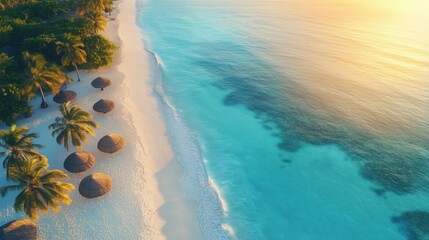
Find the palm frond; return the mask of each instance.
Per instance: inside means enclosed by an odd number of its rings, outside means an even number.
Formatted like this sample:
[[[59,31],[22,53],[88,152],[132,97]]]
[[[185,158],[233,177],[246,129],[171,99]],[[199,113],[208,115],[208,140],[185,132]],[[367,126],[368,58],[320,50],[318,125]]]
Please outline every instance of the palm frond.
[[[0,193],[1,197],[4,197],[9,191],[14,190],[19,190],[23,188],[23,186],[19,184],[15,185],[11,185],[2,187],[0,187]]]

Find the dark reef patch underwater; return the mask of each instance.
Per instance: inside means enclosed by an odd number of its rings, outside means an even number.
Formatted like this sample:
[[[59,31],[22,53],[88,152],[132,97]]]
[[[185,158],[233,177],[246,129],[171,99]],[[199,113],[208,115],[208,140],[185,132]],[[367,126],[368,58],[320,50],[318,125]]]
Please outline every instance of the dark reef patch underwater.
[[[361,165],[361,176],[377,184],[380,189],[375,189],[376,193],[392,192],[399,195],[407,194],[428,188],[429,139],[426,128],[418,133],[405,133],[401,131],[394,133],[383,133],[383,129],[378,129],[375,125],[373,131],[365,130],[329,114],[329,102],[323,103],[328,105],[328,109],[323,109],[307,100],[312,97],[304,94],[300,83],[277,71],[254,54],[241,46],[232,42],[218,42],[213,44],[201,43],[200,50],[210,49],[201,55],[206,58],[196,63],[211,73],[220,75],[216,86],[229,92],[223,103],[229,105],[242,104],[252,111],[268,126],[274,124],[278,131],[277,135],[282,141],[279,147],[287,151],[297,151],[303,142],[316,145],[335,144],[339,146]],[[388,125],[390,121],[386,120],[383,124]],[[252,69],[254,71],[242,71]]]
[[[225,210],[223,223],[239,239],[318,239],[322,240],[343,239],[363,240],[374,239],[403,240],[417,234],[399,230],[390,218],[415,210],[428,211],[429,117],[429,74],[427,22],[429,14],[417,22],[415,13],[389,12],[389,8],[396,4],[374,4],[369,1],[352,1],[357,4],[334,4],[337,0],[316,1],[312,0],[282,1],[182,1],[160,0],[150,2],[144,10],[144,25],[149,44],[162,62],[163,76],[160,81],[171,103],[201,149],[201,158],[208,176],[216,188]],[[398,0],[408,6],[412,0]],[[370,12],[366,5],[377,8]]]
[[[410,212],[404,212],[401,216],[397,217],[392,217],[392,222],[398,224],[408,237],[409,240],[429,240],[429,212],[419,211],[412,211]]]

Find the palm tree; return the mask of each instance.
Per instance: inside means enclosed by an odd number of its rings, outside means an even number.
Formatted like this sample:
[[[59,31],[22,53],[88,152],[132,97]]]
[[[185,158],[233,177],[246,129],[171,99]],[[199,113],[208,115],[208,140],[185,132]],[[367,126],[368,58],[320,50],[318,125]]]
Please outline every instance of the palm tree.
[[[80,15],[82,15],[93,10],[94,9],[94,5],[91,1],[85,0],[75,0],[75,4],[77,11]]]
[[[92,4],[93,10],[99,11],[103,11],[103,10],[111,8],[113,3],[112,0],[90,0]]]
[[[55,123],[49,125],[49,128],[52,129],[51,135],[53,138],[57,134],[56,140],[58,144],[63,144],[67,151],[69,150],[69,140],[71,140],[73,146],[80,148],[83,142],[87,142],[87,134],[94,136],[95,134],[94,128],[98,128],[98,123],[92,119],[91,113],[85,111],[80,108],[76,104],[70,106],[70,101],[61,105],[60,106],[60,112],[62,113],[62,117],[56,118]]]
[[[74,3],[77,10],[78,14],[83,15],[90,12],[95,11],[102,11],[107,9],[112,9],[113,1],[111,0],[75,0]]]
[[[29,133],[29,128],[25,126],[21,127],[16,127],[18,126],[14,125],[8,130],[0,130],[0,147],[4,149],[4,151],[0,152],[0,155],[5,157],[3,161],[3,168],[6,168],[6,177],[9,179],[11,175],[10,172],[13,167],[17,167],[19,169],[23,166],[28,159],[37,158],[43,160],[45,157],[38,152],[35,148],[42,148],[43,145],[32,143],[33,139],[38,137],[38,135],[34,133]]]
[[[61,64],[64,66],[69,66],[70,64],[74,66],[78,76],[78,81],[80,81],[80,76],[77,64],[81,64],[86,63],[86,53],[84,49],[82,49],[84,45],[80,38],[69,33],[64,33],[64,42],[60,41],[56,42],[57,47],[56,48],[57,55],[61,55]]]
[[[85,17],[92,23],[93,27],[93,31],[95,35],[96,34],[99,32],[102,32],[107,25],[107,22],[104,16],[101,12],[95,11],[87,13],[86,12]]]
[[[47,89],[53,93],[57,93],[64,82],[67,78],[65,73],[56,65],[48,65],[42,54],[31,54],[28,52],[24,52],[23,55],[24,62],[26,63],[26,68],[25,72],[27,80],[25,83],[28,91],[33,92],[37,89],[39,90],[42,97],[41,107],[44,108],[48,107],[44,93],[43,89]]]
[[[38,211],[47,212],[50,208],[56,212],[60,210],[61,206],[58,203],[69,205],[72,201],[68,195],[69,192],[76,188],[71,184],[58,181],[58,179],[63,179],[68,177],[62,170],[47,170],[47,161],[41,161],[36,158],[28,161],[24,167],[20,170],[13,168],[11,173],[18,184],[0,187],[0,193],[3,198],[10,190],[22,190],[15,199],[14,208],[16,212],[24,211],[28,217],[34,220],[38,220]]]
[[[110,17],[111,15],[111,14],[113,11],[113,7],[114,6],[111,5],[107,6],[104,10],[104,12],[109,14]]]

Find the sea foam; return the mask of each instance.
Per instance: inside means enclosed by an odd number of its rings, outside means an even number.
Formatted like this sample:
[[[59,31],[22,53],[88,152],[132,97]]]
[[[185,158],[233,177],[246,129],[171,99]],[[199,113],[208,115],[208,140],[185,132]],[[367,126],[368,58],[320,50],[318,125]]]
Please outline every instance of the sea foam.
[[[154,79],[153,83],[155,93],[162,107],[162,111],[167,125],[168,133],[170,139],[175,153],[175,160],[179,161],[183,168],[184,172],[181,182],[185,195],[189,198],[196,201],[198,205],[197,210],[201,229],[205,239],[228,239],[233,231],[231,227],[227,227],[223,224],[225,201],[222,200],[216,190],[215,184],[209,179],[204,166],[204,160],[202,156],[202,152],[197,142],[196,136],[189,129],[181,120],[171,101],[165,93],[162,80],[163,70],[163,66],[161,58],[152,50],[148,48],[149,44],[146,41],[145,46],[151,57],[150,61]]]

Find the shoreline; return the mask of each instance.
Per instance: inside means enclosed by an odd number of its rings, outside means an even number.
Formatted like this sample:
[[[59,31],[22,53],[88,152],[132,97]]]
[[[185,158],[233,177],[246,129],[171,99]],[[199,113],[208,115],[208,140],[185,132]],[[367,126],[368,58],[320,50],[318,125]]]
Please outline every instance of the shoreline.
[[[151,218],[151,223],[156,231],[160,232],[158,239],[201,239],[202,235],[199,222],[196,203],[185,196],[181,182],[183,174],[183,168],[177,160],[170,141],[163,108],[161,100],[157,98],[155,90],[155,79],[160,77],[157,70],[158,60],[155,55],[151,56],[143,42],[143,29],[138,25],[137,12],[138,4],[143,4],[142,0],[122,1],[118,2],[119,13],[116,19],[118,25],[116,31],[118,35],[120,50],[120,62],[114,67],[123,75],[124,83],[128,91],[128,96],[124,100],[127,109],[131,114],[132,123],[136,129],[140,144],[145,156],[143,162],[147,181],[151,183],[149,187],[152,203],[150,210],[155,213]]]
[[[163,232],[167,239],[235,239],[234,229],[223,221],[228,211],[224,208],[226,204],[222,196],[220,189],[216,187],[214,181],[210,179],[204,165],[204,159],[201,147],[193,135],[191,129],[183,122],[170,98],[165,92],[163,79],[164,69],[162,58],[153,50],[145,37],[144,28],[136,17],[135,25],[140,32],[143,47],[145,50],[145,54],[149,59],[152,94],[157,100],[162,117],[163,125],[167,127],[166,137],[171,149],[173,147],[174,158],[162,169],[156,173],[162,195],[166,197],[166,204],[162,205],[159,212],[163,219],[168,219],[163,228]],[[148,0],[137,0],[136,12],[140,17],[142,13],[140,4]],[[171,187],[171,178],[175,179],[174,188]]]
[[[88,71],[81,71],[82,82],[78,82],[75,71],[68,73],[75,80],[67,85],[67,89],[77,92],[78,96],[74,102],[91,113],[100,126],[96,131],[96,137],[91,136],[81,149],[93,153],[97,160],[93,169],[77,174],[67,172],[70,178],[68,182],[72,183],[77,188],[83,177],[95,172],[109,173],[113,180],[113,186],[111,192],[101,198],[89,200],[80,196],[77,190],[71,192],[72,204],[64,207],[57,213],[41,214],[39,222],[39,239],[201,239],[202,235],[197,214],[196,203],[185,196],[181,183],[183,171],[181,165],[175,158],[170,142],[161,104],[155,95],[152,69],[149,56],[144,47],[142,31],[137,24],[137,0],[125,1],[114,1],[115,8],[111,15],[106,17],[108,24],[103,35],[121,48],[116,52],[113,62],[109,67]],[[50,169],[63,169],[63,161],[71,153],[77,150],[73,146],[68,152],[49,136],[48,126],[59,114],[58,105],[52,101],[53,95],[47,95],[48,109],[39,109],[40,97],[33,98],[30,102],[34,109],[32,118],[18,120],[17,125],[28,125],[32,132],[39,133],[40,137],[34,141],[47,146],[39,152],[49,158]],[[96,147],[98,139],[109,133],[120,133],[126,140],[126,147],[119,152],[111,155],[99,152]],[[0,222],[6,222],[16,219],[25,218],[25,214],[13,212],[13,194],[11,194],[5,198],[1,199]],[[106,115],[98,114],[92,110],[92,105],[100,99],[109,99],[115,101],[115,109]],[[111,79],[113,85],[103,91],[92,88],[90,82],[99,75]],[[5,184],[4,173],[0,173],[0,185]]]
[[[225,201],[220,190],[209,176],[204,164],[205,160],[203,154],[203,150],[199,142],[192,133],[191,127],[184,122],[179,115],[170,97],[165,93],[163,76],[164,72],[164,65],[161,57],[151,48],[149,39],[145,39],[144,28],[138,21],[137,25],[141,30],[145,48],[151,58],[151,69],[156,76],[152,76],[153,80],[153,91],[160,105],[163,115],[163,119],[168,129],[168,138],[174,150],[174,158],[169,165],[173,165],[160,172],[159,181],[163,182],[162,176],[163,172],[175,171],[176,179],[180,180],[180,184],[177,184],[177,188],[182,190],[176,193],[183,199],[178,204],[182,206],[188,206],[187,209],[178,210],[163,206],[160,210],[160,214],[169,218],[174,218],[176,223],[183,223],[182,229],[187,229],[191,228],[190,233],[195,232],[199,232],[198,237],[183,237],[183,239],[235,239],[234,228],[223,222],[227,213]],[[180,239],[180,232],[167,234],[168,239]],[[189,214],[190,211],[197,216],[192,219],[182,217]],[[137,13],[140,14],[141,7],[137,6]],[[137,0],[138,4],[142,4],[142,2],[148,0]],[[172,210],[176,211],[179,216],[173,216],[174,212]],[[173,201],[172,206],[178,206]],[[195,226],[195,223],[199,223],[199,226]],[[183,221],[188,221],[185,225]]]

